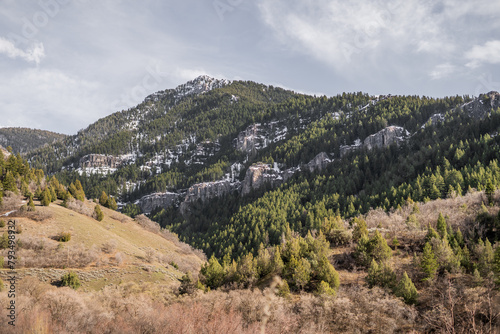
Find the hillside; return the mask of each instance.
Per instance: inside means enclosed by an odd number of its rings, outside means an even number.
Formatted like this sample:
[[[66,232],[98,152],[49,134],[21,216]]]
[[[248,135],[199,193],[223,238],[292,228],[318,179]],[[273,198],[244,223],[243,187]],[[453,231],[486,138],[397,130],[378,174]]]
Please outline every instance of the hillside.
[[[417,201],[447,197],[451,193],[464,194],[471,189],[483,190],[489,179],[496,188],[500,185],[498,166],[499,153],[500,95],[494,91],[475,98],[455,96],[438,99],[414,96],[371,96],[361,93],[346,93],[332,97],[314,97],[252,82],[219,80],[203,76],[178,87],[150,95],[137,107],[112,114],[65,140],[26,154],[31,165],[54,174],[67,186],[79,178],[89,198],[98,198],[103,191],[117,198],[123,212],[133,215],[142,212],[179,235],[182,240],[220,259],[227,255],[235,259],[249,252],[256,254],[261,244],[275,246],[288,227],[304,236],[310,230],[318,230],[323,220],[337,212],[343,219],[365,214],[371,208],[381,208],[386,211],[404,204],[408,198]]]
[[[17,262],[17,272],[20,279],[29,276],[34,276],[44,282],[55,284],[68,271],[75,271],[82,281],[82,287],[84,291],[99,289],[107,285],[140,281],[166,284],[178,281],[185,271],[197,273],[203,260],[194,254],[192,249],[187,245],[180,243],[175,235],[167,232],[161,233],[159,228],[145,217],[142,222],[146,228],[137,223],[141,216],[134,220],[117,212],[103,208],[105,218],[100,222],[91,217],[63,207],[57,202],[47,207],[40,206],[36,201],[36,212],[30,213],[13,212],[7,217],[1,217],[5,221],[15,219],[17,228],[23,231],[16,237],[22,245],[17,253],[21,260]],[[93,203],[87,202],[77,209],[81,212],[93,212]],[[58,242],[57,237],[62,233],[70,233],[71,239],[67,242]],[[9,274],[7,269],[0,271],[0,278],[5,280]],[[2,227],[0,233],[7,231],[7,227]]]
[[[19,128],[0,128],[0,145],[6,147],[11,146],[14,153],[25,153],[34,150],[47,144],[52,144],[65,138],[66,135],[43,130],[24,128]]]

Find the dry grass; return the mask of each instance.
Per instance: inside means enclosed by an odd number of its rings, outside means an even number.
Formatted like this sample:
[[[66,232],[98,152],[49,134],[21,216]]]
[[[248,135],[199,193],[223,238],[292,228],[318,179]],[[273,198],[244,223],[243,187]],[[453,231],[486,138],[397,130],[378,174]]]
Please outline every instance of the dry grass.
[[[201,293],[192,296],[176,297],[172,294],[172,288],[167,286],[151,290],[149,285],[126,284],[115,287],[107,287],[98,292],[77,292],[67,288],[56,288],[44,285],[32,280],[22,285],[17,303],[19,310],[27,310],[18,314],[16,332],[35,332],[42,329],[48,332],[69,333],[222,333],[259,333],[264,320],[266,318],[265,333],[329,333],[333,332],[352,333],[384,332],[388,333],[406,332],[414,326],[416,316],[415,309],[406,305],[399,300],[379,289],[351,288],[341,289],[337,297],[316,297],[312,295],[298,295],[291,299],[286,299],[258,290],[238,290],[227,293],[216,291],[205,294]],[[5,322],[0,322],[1,333],[12,333]],[[6,303],[6,293],[1,293],[0,303]],[[2,308],[0,316],[4,317],[6,310]]]

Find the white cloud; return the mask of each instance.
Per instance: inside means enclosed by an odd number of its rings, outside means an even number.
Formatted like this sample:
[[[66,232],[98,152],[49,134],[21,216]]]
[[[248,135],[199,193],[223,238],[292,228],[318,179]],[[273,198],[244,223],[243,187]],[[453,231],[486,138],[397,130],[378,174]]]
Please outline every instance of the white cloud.
[[[36,67],[19,71],[7,82],[0,82],[0,90],[7,98],[0,100],[0,119],[2,119],[2,126],[21,126],[44,129],[72,134],[77,130],[85,127],[91,122],[110,113],[106,108],[106,91],[101,84],[81,79],[77,77],[68,75],[58,70],[50,69],[43,69]]]
[[[365,71],[369,68],[385,66],[391,68],[396,57],[401,63],[405,63],[408,56],[417,56],[421,59],[433,57],[433,66],[453,60],[472,40],[480,40],[484,35],[493,34],[498,24],[489,24],[492,13],[500,13],[500,6],[485,0],[478,0],[473,2],[462,0],[448,0],[434,1],[408,0],[403,2],[398,0],[378,1],[355,0],[351,1],[333,0],[302,1],[298,0],[260,0],[259,7],[264,22],[273,29],[276,36],[288,49],[311,56],[335,69],[339,72]],[[477,22],[487,21],[488,27],[480,32],[474,29],[464,30],[465,24],[477,27],[470,20]]]
[[[484,63],[493,64],[500,63],[500,40],[492,40],[487,42],[483,45],[474,45],[470,50],[465,53],[465,58],[471,61],[467,63],[467,67],[475,68],[479,66]]]
[[[32,46],[25,51],[16,47],[14,43],[4,38],[0,37],[0,54],[4,54],[10,58],[14,59],[16,58],[20,58],[28,62],[33,62],[38,65],[42,59],[45,55],[43,43],[39,42],[33,42]]]
[[[435,80],[445,78],[455,72],[457,68],[453,65],[449,63],[443,63],[445,64],[440,64],[435,67],[429,74],[430,77]]]

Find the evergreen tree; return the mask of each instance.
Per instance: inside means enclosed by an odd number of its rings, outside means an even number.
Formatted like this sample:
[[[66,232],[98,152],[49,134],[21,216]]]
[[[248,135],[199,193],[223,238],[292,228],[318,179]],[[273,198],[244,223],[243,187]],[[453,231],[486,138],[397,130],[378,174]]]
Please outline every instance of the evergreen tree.
[[[35,206],[31,195],[29,198],[28,207],[28,211],[35,211]]]
[[[106,191],[102,191],[101,195],[99,199],[99,204],[106,207],[110,207],[108,205],[108,197],[106,193],[104,192]]]
[[[61,281],[61,285],[64,286],[68,286],[76,290],[81,285],[78,276],[75,272],[69,272],[62,277]]]
[[[114,197],[109,197],[108,200],[108,208],[112,209],[110,210],[114,210],[116,211],[118,207],[116,201]]]
[[[102,211],[100,206],[99,205],[95,205],[94,212],[94,216],[96,220],[101,221],[104,219],[104,213]]]
[[[492,182],[491,178],[488,178],[485,189],[485,193],[488,199],[488,201],[489,205],[493,205],[494,201],[494,198],[495,188]]]
[[[431,246],[429,242],[426,242],[425,246],[424,247],[423,252],[420,263],[420,266],[425,275],[424,281],[425,280],[432,280],[438,268],[438,264]]]
[[[49,206],[51,202],[51,195],[48,189],[49,188],[44,188],[44,189],[41,196],[41,204],[44,206]]]
[[[447,237],[447,224],[445,219],[441,213],[439,213],[439,216],[437,222],[436,229],[440,236],[442,240],[443,239]]]
[[[418,293],[416,288],[411,280],[408,276],[406,272],[405,271],[402,278],[399,282],[395,289],[395,292],[396,296],[401,297],[403,298],[406,304],[416,304],[417,302],[418,297]]]
[[[353,240],[357,242],[359,240],[364,236],[364,237],[368,237],[368,232],[367,225],[365,220],[361,218],[356,217],[351,221],[351,225],[354,225],[353,238]]]
[[[206,286],[210,287],[211,289],[215,289],[221,286],[224,280],[224,270],[217,259],[213,255],[206,264],[202,266],[201,271],[200,271],[204,278],[204,282]]]

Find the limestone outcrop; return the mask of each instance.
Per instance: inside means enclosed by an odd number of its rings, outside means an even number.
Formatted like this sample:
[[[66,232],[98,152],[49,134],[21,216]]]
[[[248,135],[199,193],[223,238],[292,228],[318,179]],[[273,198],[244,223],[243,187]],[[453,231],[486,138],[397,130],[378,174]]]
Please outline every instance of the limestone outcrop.
[[[316,170],[322,170],[332,161],[329,157],[327,153],[323,152],[321,152],[312,159],[306,166],[309,171],[313,172]]]
[[[376,148],[381,148],[389,146],[394,143],[398,144],[404,141],[404,139],[410,135],[404,128],[396,126],[390,126],[374,134],[369,136],[365,139],[363,143],[363,147],[369,150]]]
[[[178,202],[181,197],[181,194],[168,192],[163,193],[154,193],[143,197],[139,199],[138,204],[143,212],[148,214],[152,212],[154,209],[159,207],[164,208],[172,206]]]
[[[113,168],[117,168],[121,165],[123,161],[118,157],[109,155],[95,154],[89,154],[82,157],[79,162],[79,168],[95,168],[104,167]]]
[[[483,119],[490,113],[492,109],[500,108],[500,92],[492,91],[486,94],[482,94],[476,99],[463,105],[462,107],[464,111],[468,113],[472,117],[478,119]]]

